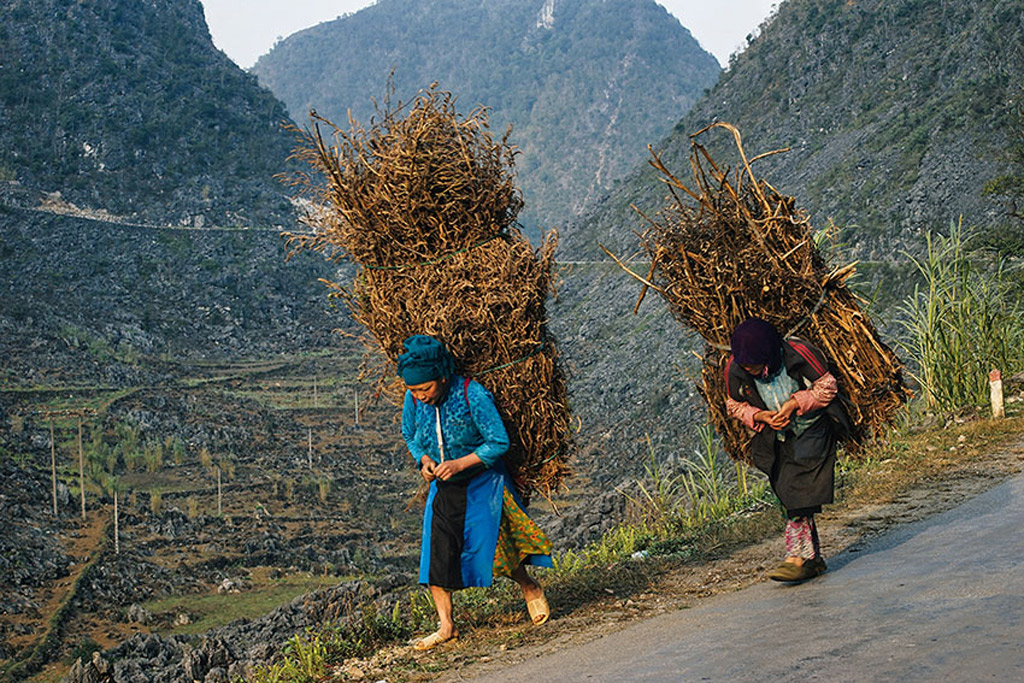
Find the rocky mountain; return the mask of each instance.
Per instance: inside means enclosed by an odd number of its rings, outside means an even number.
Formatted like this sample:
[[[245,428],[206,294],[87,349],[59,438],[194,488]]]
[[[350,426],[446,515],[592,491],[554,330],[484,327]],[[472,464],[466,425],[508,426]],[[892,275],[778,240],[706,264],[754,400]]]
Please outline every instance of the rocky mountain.
[[[328,346],[332,328],[352,326],[346,315],[331,312],[319,278],[336,276],[336,270],[319,258],[305,255],[286,263],[286,247],[277,232],[268,230],[210,230],[140,227],[0,205],[0,320],[1,386],[92,384],[126,386],[151,383],[159,377],[159,358],[237,359]]]
[[[304,121],[311,108],[346,128],[349,112],[364,123],[375,113],[371,99],[385,97],[389,72],[395,89],[391,99],[405,101],[435,81],[458,95],[460,107],[467,112],[477,106],[490,107],[492,130],[500,133],[512,125],[512,142],[523,151],[518,161],[519,183],[526,197],[523,225],[563,225],[642,159],[647,144],[661,138],[718,77],[720,66],[667,11],[653,0],[495,0],[471,3],[461,0],[381,0],[363,11],[298,32],[280,42],[252,68],[259,80],[285,102],[294,119]]]
[[[205,590],[226,578],[225,556],[246,556],[255,565],[371,564],[378,537],[310,511],[310,499],[322,500],[324,512],[336,515],[342,496],[329,497],[329,482],[343,480],[339,468],[362,464],[369,445],[360,428],[339,425],[341,397],[351,404],[353,387],[319,389],[318,453],[330,452],[331,460],[309,458],[313,429],[292,409],[289,380],[267,373],[299,374],[317,384],[328,371],[303,366],[302,355],[337,348],[332,329],[351,326],[347,316],[332,310],[319,279],[338,277],[338,267],[308,254],[286,261],[287,249],[275,226],[295,227],[292,204],[274,175],[284,170],[293,139],[280,126],[288,118],[283,105],[212,46],[200,3],[190,0],[44,0],[0,5],[0,516],[0,669],[0,679],[16,680],[60,662],[82,643],[113,645],[128,634],[95,628],[97,620],[117,624],[133,601]],[[224,511],[237,510],[253,527],[228,534],[218,501],[210,501],[209,453],[225,459]],[[121,555],[110,544],[111,485],[122,490]],[[76,447],[82,442],[89,520],[79,519]],[[262,383],[223,394],[219,389],[239,376],[263,378]],[[50,455],[55,454],[58,483],[51,503]],[[355,378],[357,359],[331,374]],[[84,414],[84,439],[77,439],[74,414]],[[144,451],[156,460],[149,470],[137,464]],[[319,524],[339,531],[325,545]],[[280,501],[264,494],[281,478]],[[282,372],[283,353],[300,360]],[[184,562],[167,558],[179,550],[190,558]],[[307,474],[314,465],[339,472]],[[191,545],[208,538],[216,549]],[[231,535],[230,547],[216,540]]]
[[[787,147],[791,151],[758,161],[758,171],[810,212],[814,224],[824,227],[830,219],[845,229],[841,238],[858,258],[890,260],[904,250],[918,250],[925,229],[944,229],[962,214],[966,225],[991,225],[999,221],[999,205],[981,195],[986,181],[1004,172],[1013,107],[1021,94],[1019,75],[1024,71],[1024,3],[1019,0],[968,0],[964,2],[930,2],[923,0],[785,0],[745,51],[736,56],[716,86],[677,124],[672,134],[657,146],[670,166],[688,178],[689,136],[717,118],[739,127],[749,156]],[[643,226],[630,204],[655,211],[665,195],[650,168],[640,167],[569,233],[566,245],[571,253],[597,255],[597,242],[612,243],[626,254],[636,247],[631,231]],[[708,137],[712,152],[722,163],[738,164],[731,138],[719,132]]]
[[[158,223],[201,225],[272,225],[286,223],[292,212],[280,184],[272,177],[283,168],[294,138],[280,127],[288,117],[283,105],[213,46],[199,0],[88,0],[13,0],[0,6],[0,181],[16,181],[36,192],[56,192],[75,205]]]
[[[393,604],[393,588],[411,582],[417,519],[401,507],[416,483],[398,439],[394,408],[379,404],[353,412],[360,355],[354,341],[332,347],[330,329],[350,325],[342,312],[329,308],[317,278],[338,276],[337,266],[310,257],[284,262],[285,248],[274,230],[216,229],[209,224],[287,219],[288,204],[270,175],[282,169],[289,142],[276,126],[285,109],[213,48],[194,0],[15,0],[0,7],[0,143],[0,521],[12,530],[0,540],[0,657],[24,668],[76,651],[75,635],[92,637],[91,649],[123,647],[106,658],[116,680],[142,680],[147,670],[214,682],[267,659],[289,634],[334,613],[351,592]],[[867,258],[889,258],[918,243],[918,233],[963,212],[968,223],[989,217],[979,188],[1000,172],[1009,102],[1015,94],[1024,0],[976,0],[969,2],[786,0],[719,82],[660,145],[670,166],[685,169],[688,135],[716,117],[739,124],[751,155],[789,144],[793,151],[757,162],[781,190],[794,194],[821,225],[830,216],[850,227],[844,241]],[[690,37],[653,2],[542,0],[466,2],[383,0],[358,14],[294,35],[262,60],[256,71],[264,82],[287,72],[306,78],[315,99],[286,100],[298,116],[310,105],[342,121],[348,106],[361,118],[393,65],[396,98],[436,80],[459,93],[463,108],[489,103],[495,130],[514,122],[525,191],[539,223],[559,222],[635,160],[696,97],[666,73],[683,62]],[[652,296],[632,315],[640,287],[610,263],[564,263],[549,314],[567,369],[578,434],[571,498],[585,501],[544,524],[560,548],[590,539],[623,515],[617,486],[641,475],[647,462],[673,463],[691,453],[693,425],[704,418],[692,382],[697,346]],[[177,612],[169,607],[147,617],[137,600],[213,589],[227,579],[245,583],[239,603],[249,603],[268,565],[324,577],[371,571],[385,578],[379,587],[345,584],[321,596],[325,608],[306,611],[299,601],[268,617],[234,624],[204,642],[169,633]],[[568,231],[561,261],[594,255],[600,239],[628,254],[640,223],[628,205],[657,206],[664,190],[642,166]],[[77,521],[74,418],[57,418],[58,512],[51,513],[49,414],[89,406],[85,448],[98,482],[109,474],[125,486],[120,554],[110,550],[109,494],[89,484],[91,523]],[[134,224],[52,212],[69,208],[54,198],[40,211],[39,191],[55,192],[76,205],[136,216]],[[342,86],[329,80],[358,62],[361,81]],[[227,472],[223,511],[212,459]],[[64,594],[69,608],[51,623],[49,608]],[[712,151],[726,153],[728,140],[714,140]]]

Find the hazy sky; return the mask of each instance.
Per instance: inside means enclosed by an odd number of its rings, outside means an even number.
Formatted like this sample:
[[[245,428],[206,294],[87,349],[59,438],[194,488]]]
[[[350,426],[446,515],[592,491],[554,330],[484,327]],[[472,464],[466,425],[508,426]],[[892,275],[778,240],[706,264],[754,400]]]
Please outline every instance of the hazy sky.
[[[244,69],[252,66],[258,57],[268,52],[276,41],[297,31],[356,11],[372,4],[374,0],[201,0],[214,43]],[[687,27],[704,48],[713,54],[723,66],[727,64],[729,55],[745,44],[745,38],[759,26],[780,0],[657,0]]]

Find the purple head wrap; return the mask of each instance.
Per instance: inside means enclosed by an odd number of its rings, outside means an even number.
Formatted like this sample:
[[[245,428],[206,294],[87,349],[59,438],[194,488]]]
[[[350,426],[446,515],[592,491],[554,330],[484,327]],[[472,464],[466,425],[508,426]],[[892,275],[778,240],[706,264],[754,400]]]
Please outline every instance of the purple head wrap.
[[[739,324],[735,329],[731,337],[731,348],[735,361],[741,365],[767,365],[767,375],[775,374],[782,366],[782,338],[774,327],[769,323],[759,318],[752,317]]]

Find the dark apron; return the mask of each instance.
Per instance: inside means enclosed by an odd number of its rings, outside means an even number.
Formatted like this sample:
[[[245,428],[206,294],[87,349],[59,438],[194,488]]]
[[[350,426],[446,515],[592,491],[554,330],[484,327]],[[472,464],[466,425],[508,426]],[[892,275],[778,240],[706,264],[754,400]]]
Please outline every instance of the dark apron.
[[[753,453],[756,467],[767,475],[773,491],[787,511],[819,511],[821,505],[833,503],[834,475],[837,443],[831,421],[825,414],[799,437],[789,436],[785,442],[773,438],[772,454],[766,453],[764,449]]]

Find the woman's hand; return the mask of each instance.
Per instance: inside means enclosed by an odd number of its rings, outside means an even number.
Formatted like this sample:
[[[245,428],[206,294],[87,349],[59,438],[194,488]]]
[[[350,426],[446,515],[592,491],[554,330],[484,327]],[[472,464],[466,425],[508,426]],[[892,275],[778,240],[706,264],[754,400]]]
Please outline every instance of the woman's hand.
[[[436,465],[432,459],[429,456],[423,455],[420,460],[421,465],[420,472],[426,482],[430,483],[437,476],[436,471]]]
[[[785,417],[787,424],[799,407],[797,400],[791,396],[780,408],[776,415]]]
[[[790,424],[792,416],[797,410],[799,406],[795,398],[791,397],[780,407],[779,411],[770,411],[766,410],[760,411],[754,415],[754,421],[764,423],[776,431],[782,430]]]
[[[434,472],[437,477],[443,481],[446,481],[460,472],[464,470],[467,466],[464,462],[465,458],[460,458],[452,460],[447,460],[437,465]]]
[[[437,465],[434,470],[435,476],[441,480],[446,481],[457,474],[482,462],[476,453],[471,453],[463,457],[451,460],[447,460]]]
[[[776,431],[784,429],[790,422],[789,414],[785,414],[781,411],[773,411],[763,410],[754,415],[755,422],[761,422],[767,425],[772,429]]]

